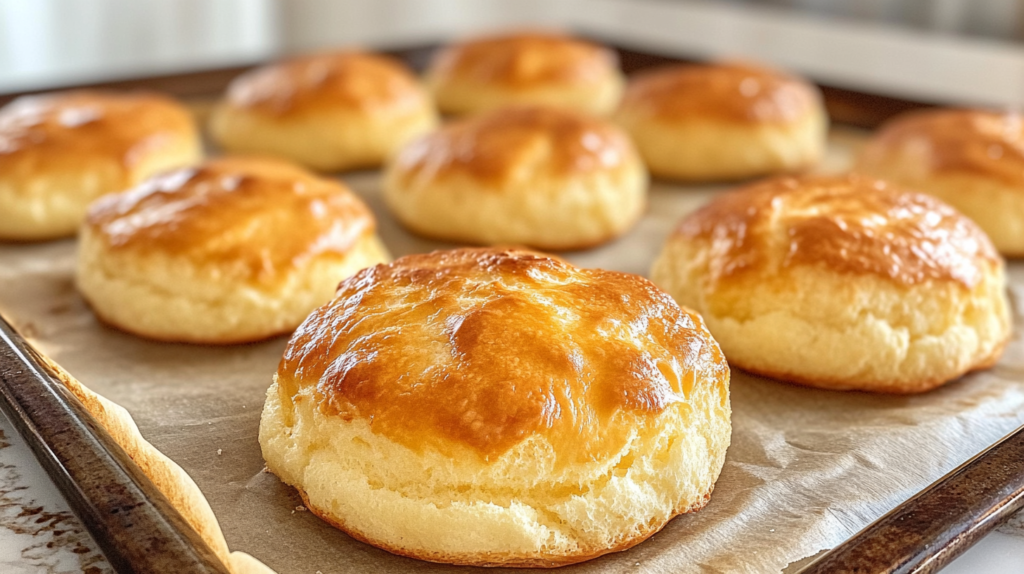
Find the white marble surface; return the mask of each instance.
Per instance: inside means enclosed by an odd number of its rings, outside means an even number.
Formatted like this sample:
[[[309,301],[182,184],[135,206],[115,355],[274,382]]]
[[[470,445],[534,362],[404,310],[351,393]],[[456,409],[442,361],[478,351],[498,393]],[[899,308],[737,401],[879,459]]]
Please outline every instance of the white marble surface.
[[[943,574],[1007,574],[1024,572],[1024,531],[1015,531],[1004,528],[989,535],[980,541],[967,552],[943,570]]]
[[[55,486],[37,462],[23,440],[4,416],[0,413],[0,571],[4,574],[70,574],[74,573],[101,574],[113,572],[81,523],[71,512]]]

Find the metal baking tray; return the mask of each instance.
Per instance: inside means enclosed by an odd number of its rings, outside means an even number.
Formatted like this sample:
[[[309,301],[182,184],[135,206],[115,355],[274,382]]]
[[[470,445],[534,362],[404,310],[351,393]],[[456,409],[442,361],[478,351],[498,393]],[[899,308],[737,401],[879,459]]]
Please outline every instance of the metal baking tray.
[[[127,454],[66,388],[61,371],[29,344],[5,318],[0,323],[0,408],[7,414],[118,572],[227,572],[224,565]],[[800,567],[800,572],[932,572],[942,567],[1024,504],[1024,428],[1019,428],[833,549]],[[231,78],[248,68],[243,67],[99,84],[102,88],[162,90],[197,104],[200,114],[204,104],[220,94]],[[895,113],[927,104],[822,86],[833,122],[870,128]],[[619,52],[626,73],[677,59],[624,49]],[[428,46],[391,52],[420,69],[432,48]],[[185,358],[190,352],[179,349],[176,356]],[[0,104],[16,95],[0,96]]]

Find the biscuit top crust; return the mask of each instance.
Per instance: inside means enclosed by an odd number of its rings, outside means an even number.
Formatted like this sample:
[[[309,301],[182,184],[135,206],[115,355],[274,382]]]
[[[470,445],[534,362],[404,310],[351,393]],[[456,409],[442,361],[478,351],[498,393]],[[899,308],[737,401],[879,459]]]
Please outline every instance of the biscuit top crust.
[[[510,89],[527,89],[557,85],[584,85],[601,83],[611,76],[619,75],[616,52],[602,46],[560,34],[547,32],[527,32],[473,39],[451,45],[438,51],[431,63],[428,73],[435,81],[468,81],[473,83],[499,86]]]
[[[307,56],[255,69],[236,78],[228,87],[227,100],[229,106],[257,111],[267,115],[279,117],[283,116],[350,111],[366,113],[416,112],[430,105],[429,98],[417,79],[401,61],[381,55],[359,52],[342,52]]]
[[[519,250],[461,249],[409,256],[362,271],[341,283],[336,300],[314,312],[297,330],[287,347],[276,377],[285,403],[311,396],[323,413],[348,420],[364,418],[375,432],[417,451],[429,448],[453,455],[468,448],[488,462],[535,435],[551,444],[557,459],[564,463],[600,460],[621,448],[632,433],[654,427],[658,415],[674,408],[684,416],[710,416],[693,405],[727,405],[729,369],[720,349],[695,313],[679,307],[669,296],[642,277],[615,272],[577,268],[554,259]]]
[[[374,230],[374,219],[368,208],[340,182],[317,177],[289,163],[267,158],[230,157],[211,160],[197,167],[174,170],[151,178],[129,191],[102,197],[90,207],[86,223],[106,244],[110,250],[132,250],[141,255],[154,253],[187,258],[197,265],[215,265],[222,274],[257,282],[271,282],[315,256],[326,253],[346,254],[359,237]]]
[[[821,97],[816,87],[801,79],[776,71],[744,64],[727,63],[707,65],[673,65],[637,74],[630,79],[620,106],[622,111],[671,122],[702,120],[716,120],[742,124],[789,123],[801,121],[822,107]]]
[[[839,273],[879,276],[899,284],[914,285],[929,281],[952,281],[971,289],[990,268],[1002,262],[988,238],[972,221],[939,200],[923,194],[906,192],[878,180],[852,175],[836,177],[778,178],[754,184],[721,196],[682,220],[674,234],[678,237],[704,244],[712,281],[720,281],[754,272],[775,274],[792,267],[815,266]]]
[[[27,177],[36,174],[43,176],[72,169],[78,170],[105,164],[123,168],[127,183],[129,171],[142,161],[168,147],[180,145],[179,140],[196,141],[197,133],[191,114],[179,103],[167,97],[149,93],[119,93],[82,90],[20,97],[0,109],[0,175]]]
[[[502,109],[448,124],[406,146],[396,158],[392,167],[407,178],[428,181],[455,175],[465,176],[500,187],[507,184],[528,183],[537,176],[561,177],[603,170],[613,170],[627,164],[638,164],[639,160],[632,143],[624,132],[609,122],[568,110],[536,106],[522,106]]]
[[[1005,113],[977,110],[947,109],[934,109],[903,114],[883,125],[861,155],[861,165],[868,169],[873,164],[889,162],[894,155],[919,157],[923,165],[919,169],[934,172],[967,172],[991,177],[1024,189],[1024,118],[1013,112]]]

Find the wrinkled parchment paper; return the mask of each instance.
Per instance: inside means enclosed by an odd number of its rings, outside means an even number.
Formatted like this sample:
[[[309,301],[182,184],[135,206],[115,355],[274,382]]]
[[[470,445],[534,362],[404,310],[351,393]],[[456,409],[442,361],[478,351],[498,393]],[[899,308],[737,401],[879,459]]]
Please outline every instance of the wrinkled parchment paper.
[[[726,464],[707,508],[675,519],[664,530],[636,548],[560,571],[678,573],[700,571],[741,572],[778,572],[797,561],[835,545],[1024,422],[1024,315],[1019,304],[1024,296],[1024,263],[1013,263],[1009,270],[1017,333],[996,368],[970,376],[924,396],[899,397],[811,390],[733,371],[733,437]],[[259,344],[220,348],[152,343],[100,326],[73,289],[74,241],[34,245],[0,245],[0,309],[31,342],[94,391],[127,408],[146,439],[186,470],[207,496],[231,549],[250,553],[282,574],[361,572],[452,572],[469,570],[398,557],[353,540],[304,511],[297,495],[264,470],[256,435],[263,398],[287,339],[281,338]],[[578,265],[646,274],[672,224],[722,189],[682,187],[655,182],[646,218],[626,238],[595,250],[564,255]],[[395,256],[449,246],[407,235],[386,212],[379,197],[375,172],[343,177],[374,208],[385,243]],[[837,131],[824,170],[842,170],[862,135]]]

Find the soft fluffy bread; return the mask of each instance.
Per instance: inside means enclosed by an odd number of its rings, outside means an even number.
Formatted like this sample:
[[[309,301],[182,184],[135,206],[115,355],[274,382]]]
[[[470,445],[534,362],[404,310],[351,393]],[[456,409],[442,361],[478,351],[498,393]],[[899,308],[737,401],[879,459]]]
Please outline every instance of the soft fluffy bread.
[[[388,207],[405,226],[422,235],[459,242],[482,244],[514,244],[554,250],[584,248],[608,241],[627,231],[641,216],[646,202],[648,175],[627,135],[609,123],[568,110],[542,107],[518,107],[499,110],[448,125],[409,144],[387,166],[382,187]]]
[[[316,311],[295,333],[268,394],[260,426],[260,441],[268,469],[299,490],[311,511],[359,539],[400,554],[433,561],[472,565],[557,566],[628,548],[656,532],[675,515],[699,509],[707,502],[730,440],[729,372],[723,356],[697,315],[681,308],[642,277],[581,268],[521,251],[464,249],[407,257],[360,272],[342,284],[336,300]]]
[[[618,68],[618,59],[614,51],[598,45],[553,32],[528,32],[482,37],[453,44],[439,50],[432,59],[425,78],[441,112],[455,115],[485,112],[510,105],[536,104],[563,107],[597,115],[609,114],[614,109],[621,96],[624,79]]]
[[[305,57],[256,69],[235,79],[229,87],[225,101],[215,110],[210,123],[211,134],[228,152],[263,153],[284,157],[318,170],[335,171],[378,166],[395,150],[412,138],[432,129],[438,121],[432,101],[413,74],[399,61],[380,55],[357,52],[344,52]]]
[[[631,78],[615,118],[632,136],[651,173],[657,177],[693,181],[734,180],[769,174],[798,171],[814,165],[825,151],[828,119],[818,90],[806,81],[770,70],[739,64],[677,65],[638,74]]]
[[[860,156],[857,170],[940,198],[971,218],[987,233],[998,250],[1005,255],[1017,257],[1024,256],[1024,120],[1017,112],[1002,113],[978,110],[939,109],[906,113],[891,120],[882,126]]]
[[[74,235],[83,219],[88,205],[97,197],[129,188],[156,172],[197,162],[202,156],[201,144],[191,116],[187,109],[169,98],[155,94],[72,91],[19,98],[0,109],[0,240],[42,240]]]
[[[253,341],[291,331],[316,307],[331,299],[339,282],[360,269],[387,260],[387,253],[375,235],[373,217],[365,206],[339,182],[317,178],[289,164],[275,160],[246,158],[223,158],[192,168],[162,174],[130,191],[105,197],[92,206],[81,235],[77,273],[77,287],[101,320],[123,330],[158,340],[219,344]]]
[[[1011,333],[1003,263],[985,235],[967,218],[930,196],[902,191],[875,180],[850,175],[838,178],[774,179],[722,196],[682,221],[653,266],[652,279],[680,302],[700,312],[734,367],[822,388],[908,393],[926,391],[971,371],[993,365]]]

